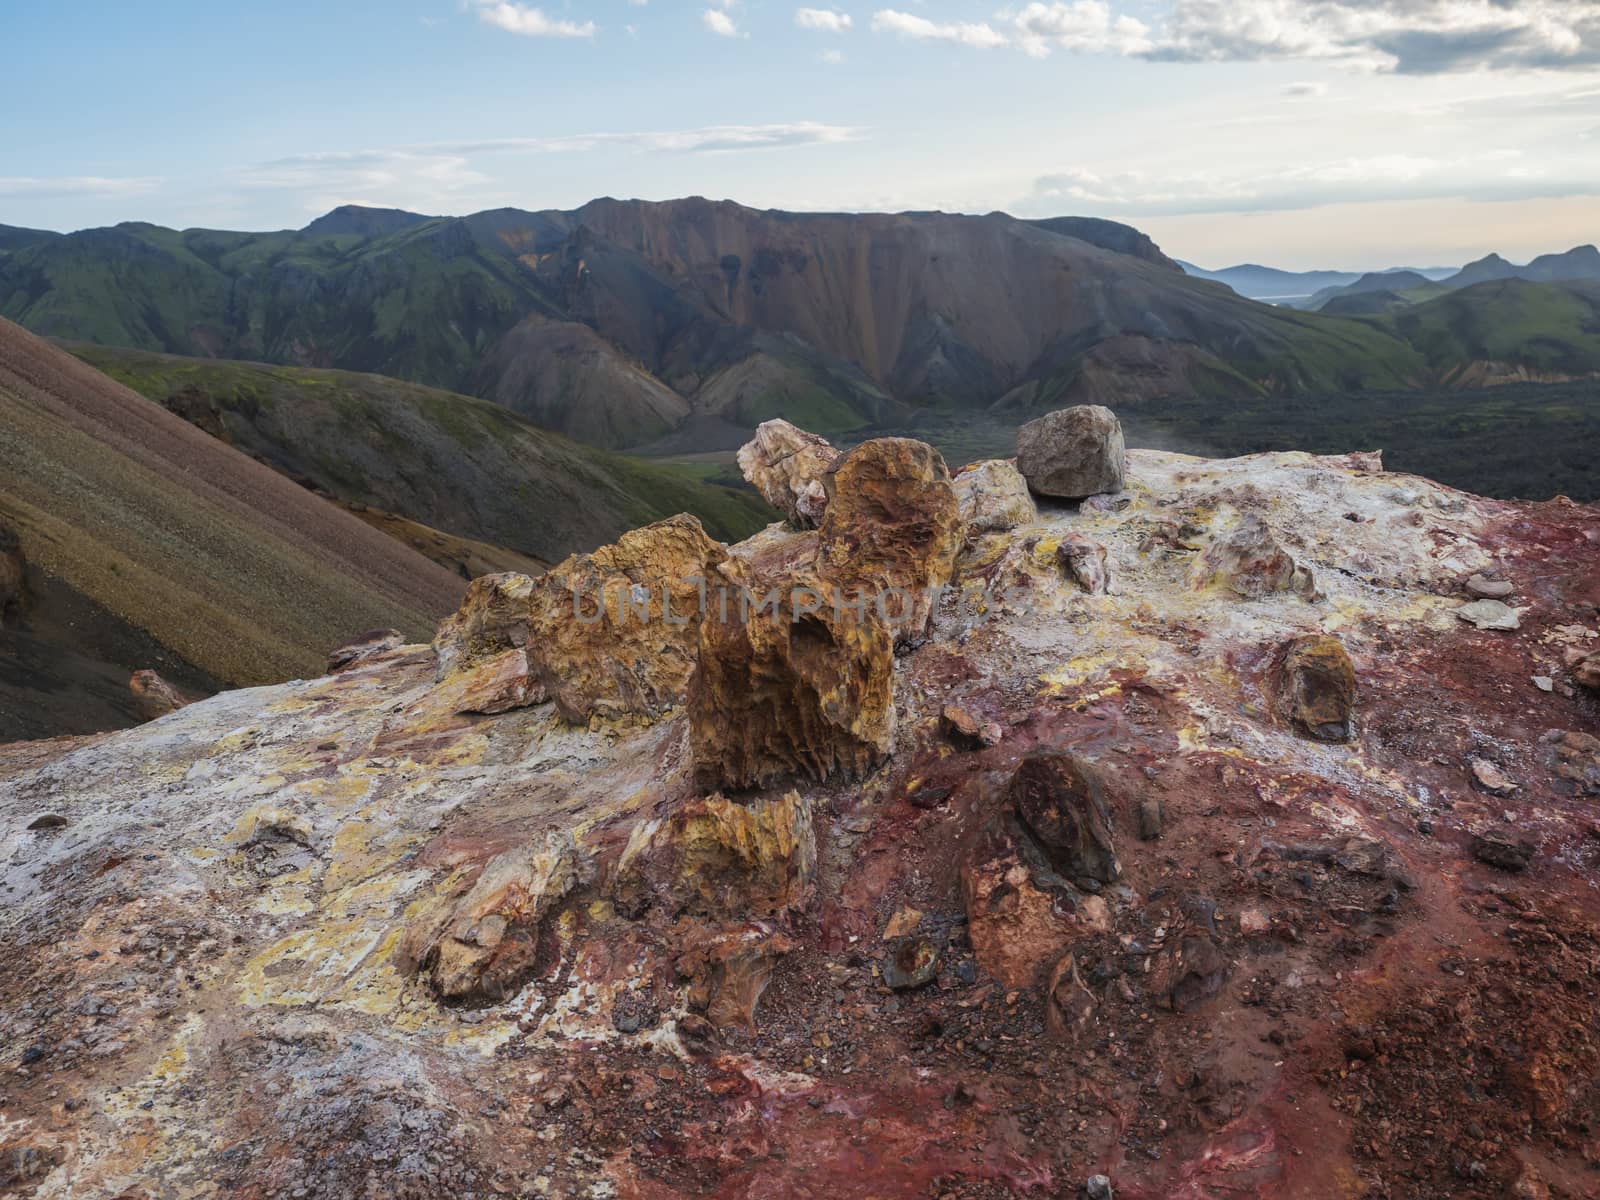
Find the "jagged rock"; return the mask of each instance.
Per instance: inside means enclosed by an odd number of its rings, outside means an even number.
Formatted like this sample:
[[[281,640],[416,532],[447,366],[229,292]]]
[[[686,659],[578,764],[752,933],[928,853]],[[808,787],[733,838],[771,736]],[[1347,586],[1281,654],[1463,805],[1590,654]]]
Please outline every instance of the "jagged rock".
[[[314,833],[312,823],[308,818],[289,809],[270,803],[264,803],[254,807],[246,812],[229,840],[235,846],[246,846],[274,842],[291,842],[306,848],[314,846]]]
[[[1578,683],[1593,690],[1600,691],[1600,653],[1593,653],[1579,660],[1573,667],[1573,674]]]
[[[1037,520],[1037,511],[1026,481],[1012,461],[995,459],[966,465],[953,476],[952,483],[962,516],[970,533],[1005,531]]]
[[[1472,852],[1477,859],[1489,865],[1511,872],[1520,872],[1526,869],[1535,851],[1534,844],[1518,837],[1515,831],[1505,827],[1497,827],[1473,836],[1471,844]]]
[[[1018,767],[1007,788],[1006,801],[1046,853],[1053,867],[1069,879],[1112,883],[1121,875],[1121,867],[1115,852],[1104,786],[1091,766],[1067,752],[1043,751],[1029,755]]]
[[[0,525],[0,628],[11,626],[19,622],[27,607],[28,597],[26,585],[26,565],[19,538],[6,527]]]
[[[1125,470],[1125,445],[1120,422],[1109,409],[1096,405],[1086,405],[1055,411],[1022,426],[1017,435],[1017,466],[1033,493],[1063,499],[1081,499],[1098,494],[1119,492],[1123,489]]]
[[[153,670],[142,669],[133,673],[129,684],[134,700],[136,713],[141,721],[153,721],[187,706],[194,702]]]
[[[1095,1175],[1089,1177],[1083,1188],[1084,1200],[1115,1200],[1110,1178],[1105,1175]]]
[[[614,545],[571,557],[551,569],[530,591],[528,657],[546,692],[566,720],[582,723],[595,716],[612,720],[630,713],[652,719],[681,703],[696,660],[706,581],[726,557],[726,547],[708,536],[696,517],[681,514],[622,535]]]
[[[821,520],[828,502],[824,478],[835,466],[840,452],[819,436],[805,431],[782,419],[772,419],[759,424],[752,440],[738,451],[737,460],[745,479],[755,487],[769,504],[781,511],[797,526],[803,528],[815,527]]]
[[[652,900],[661,899],[674,914],[686,912],[729,918],[777,917],[803,907],[809,898],[816,867],[816,845],[811,802],[791,790],[778,800],[758,800],[747,805],[716,794],[684,804],[661,822],[639,826],[618,867],[616,891],[621,908],[636,914]]]
[[[1520,628],[1520,616],[1518,610],[1494,599],[1481,599],[1462,606],[1455,611],[1458,618],[1473,624],[1480,630],[1515,631]]]
[[[1478,598],[1502,600],[1514,593],[1514,587],[1509,581],[1495,580],[1480,574],[1474,574],[1467,579],[1464,588],[1468,594]]]
[[[539,842],[501,853],[488,861],[466,895],[437,904],[417,918],[407,930],[404,941],[404,956],[444,999],[500,999],[514,991],[536,958],[540,924],[548,911],[571,891],[577,881],[577,862],[570,833],[550,833]]]
[[[1310,635],[1290,641],[1284,655],[1283,676],[1283,705],[1288,719],[1315,740],[1330,742],[1348,742],[1354,737],[1354,713],[1356,701],[1356,678],[1353,665],[1341,642],[1331,635]]]
[[[1063,571],[1089,595],[1103,594],[1109,590],[1110,575],[1107,560],[1107,549],[1103,544],[1078,534],[1069,534],[1062,537],[1057,550],[1057,557]]]
[[[979,963],[1007,987],[1034,987],[1041,976],[1082,934],[1072,917],[1058,903],[1061,890],[1037,887],[1030,867],[1023,861],[1022,849],[1001,823],[986,827],[962,867],[961,877],[970,941]]]
[[[1309,569],[1301,566],[1285,551],[1268,525],[1256,514],[1245,515],[1232,531],[1212,541],[1191,569],[1189,584],[1198,591],[1213,586],[1222,586],[1247,599],[1259,599],[1277,592],[1291,591],[1307,599],[1316,598],[1315,577]]]
[[[688,1007],[702,1013],[718,1029],[736,1025],[755,1030],[755,1012],[779,958],[794,949],[794,941],[764,924],[754,923],[735,930],[703,933],[677,959],[677,971],[686,982]]]
[[[890,945],[888,955],[882,967],[882,977],[885,985],[894,990],[909,990],[926,985],[936,978],[941,964],[941,946],[934,938],[923,934],[914,934],[897,939]]]
[[[508,572],[483,576],[471,581],[459,610],[441,623],[433,643],[437,661],[436,678],[442,681],[453,671],[469,668],[512,649],[524,649],[528,641],[531,596],[536,582],[527,575]]]
[[[1062,956],[1052,971],[1045,993],[1046,1027],[1053,1036],[1065,1038],[1076,1038],[1093,1020],[1098,1003],[1083,981],[1078,971],[1074,955],[1069,953]]]
[[[762,567],[730,560],[714,575],[713,600],[701,625],[697,668],[687,689],[691,746],[696,781],[703,789],[756,787],[793,774],[821,780],[838,771],[857,777],[888,753],[893,730],[893,634],[870,605],[857,612],[837,586],[819,576],[809,563]]]
[[[1551,730],[1540,738],[1543,760],[1548,769],[1560,778],[1578,785],[1588,795],[1600,795],[1600,738],[1578,731]]]
[[[448,685],[453,690],[452,711],[459,714],[494,715],[541,702],[547,698],[543,684],[533,673],[525,649],[509,649],[472,667],[455,672]]]
[[[1163,806],[1157,797],[1145,797],[1140,803],[1138,814],[1138,837],[1143,841],[1157,840],[1162,836],[1164,823]]]
[[[328,670],[330,674],[340,672],[399,649],[406,644],[406,639],[398,629],[377,629],[358,634],[329,651]]]
[[[1194,930],[1179,930],[1170,935],[1163,952],[1158,955],[1150,976],[1149,989],[1159,1004],[1180,1013],[1192,1010],[1218,994],[1227,978],[1229,964],[1208,933]]]
[[[852,596],[872,602],[902,641],[917,640],[926,633],[937,590],[949,584],[965,535],[965,526],[945,462],[937,450],[923,442],[902,438],[879,438],[862,443],[842,459],[828,478],[829,504],[819,530],[817,571]]]
[[[1004,731],[998,722],[984,720],[964,707],[954,704],[945,704],[941,712],[941,723],[953,741],[968,746],[995,746],[1004,738]]]

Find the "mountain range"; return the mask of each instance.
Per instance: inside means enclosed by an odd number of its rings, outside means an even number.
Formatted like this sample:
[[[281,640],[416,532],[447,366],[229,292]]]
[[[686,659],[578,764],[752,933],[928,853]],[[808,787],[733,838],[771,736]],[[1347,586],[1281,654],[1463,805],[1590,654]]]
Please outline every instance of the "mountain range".
[[[953,409],[1020,411],[1121,394],[1203,396],[1290,394],[1409,386],[1423,362],[1414,349],[1384,330],[1258,304],[1183,272],[1138,231],[1110,222],[1071,218],[1028,223],[1002,214],[794,214],[691,199],[661,203],[599,200],[571,212],[498,210],[455,219],[347,207],[298,230],[259,234],[124,225],[63,235],[9,231],[0,265],[0,314],[48,336],[168,353],[375,372],[492,400],[543,426],[604,446],[735,444],[758,421],[779,413],[826,435]]]
[[[1427,279],[1439,279],[1455,273],[1456,269],[1448,267],[1416,268],[1391,268],[1386,271],[1367,273],[1334,270],[1290,271],[1254,264],[1244,264],[1211,271],[1180,259],[1177,265],[1189,275],[1225,284],[1242,296],[1269,303],[1302,307],[1318,293],[1349,287],[1364,278],[1404,272],[1419,275]]]

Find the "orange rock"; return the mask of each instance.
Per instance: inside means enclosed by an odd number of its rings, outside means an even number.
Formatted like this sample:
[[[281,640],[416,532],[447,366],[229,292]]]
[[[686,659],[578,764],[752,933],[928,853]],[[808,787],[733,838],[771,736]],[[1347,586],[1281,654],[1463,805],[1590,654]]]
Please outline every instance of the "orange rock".
[[[441,623],[433,643],[437,659],[436,677],[442,681],[453,671],[469,668],[512,649],[524,649],[528,639],[529,603],[536,582],[527,575],[509,572],[482,576],[471,582],[459,610]]]
[[[1341,642],[1330,635],[1312,635],[1290,641],[1284,654],[1283,707],[1289,720],[1314,739],[1329,742],[1347,742],[1354,737],[1354,713],[1356,701],[1356,678],[1353,665]]]
[[[134,698],[135,709],[141,721],[153,721],[187,706],[194,701],[163,679],[155,670],[141,669],[132,675],[129,686]]]

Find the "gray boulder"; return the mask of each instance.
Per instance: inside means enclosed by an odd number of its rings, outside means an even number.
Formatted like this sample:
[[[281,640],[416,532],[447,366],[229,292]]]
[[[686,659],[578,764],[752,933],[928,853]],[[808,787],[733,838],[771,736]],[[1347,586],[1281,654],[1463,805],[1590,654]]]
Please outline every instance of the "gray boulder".
[[[1053,412],[1023,426],[1018,432],[1017,465],[1032,491],[1041,495],[1065,499],[1081,499],[1095,495],[1120,491],[1124,485],[1125,443],[1119,420],[1107,407],[1087,404]]]

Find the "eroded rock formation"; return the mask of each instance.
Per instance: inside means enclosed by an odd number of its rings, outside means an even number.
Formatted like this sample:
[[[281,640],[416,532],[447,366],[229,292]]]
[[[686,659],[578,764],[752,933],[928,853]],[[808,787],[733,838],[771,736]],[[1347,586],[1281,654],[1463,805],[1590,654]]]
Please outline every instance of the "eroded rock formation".
[[[744,476],[772,506],[785,514],[799,528],[811,528],[819,524],[829,501],[823,479],[834,467],[840,454],[825,439],[800,429],[785,420],[773,419],[759,425],[752,440],[738,451],[737,460]]]
[[[133,673],[129,682],[137,715],[141,721],[153,721],[187,706],[193,701],[152,669],[142,669]]]

